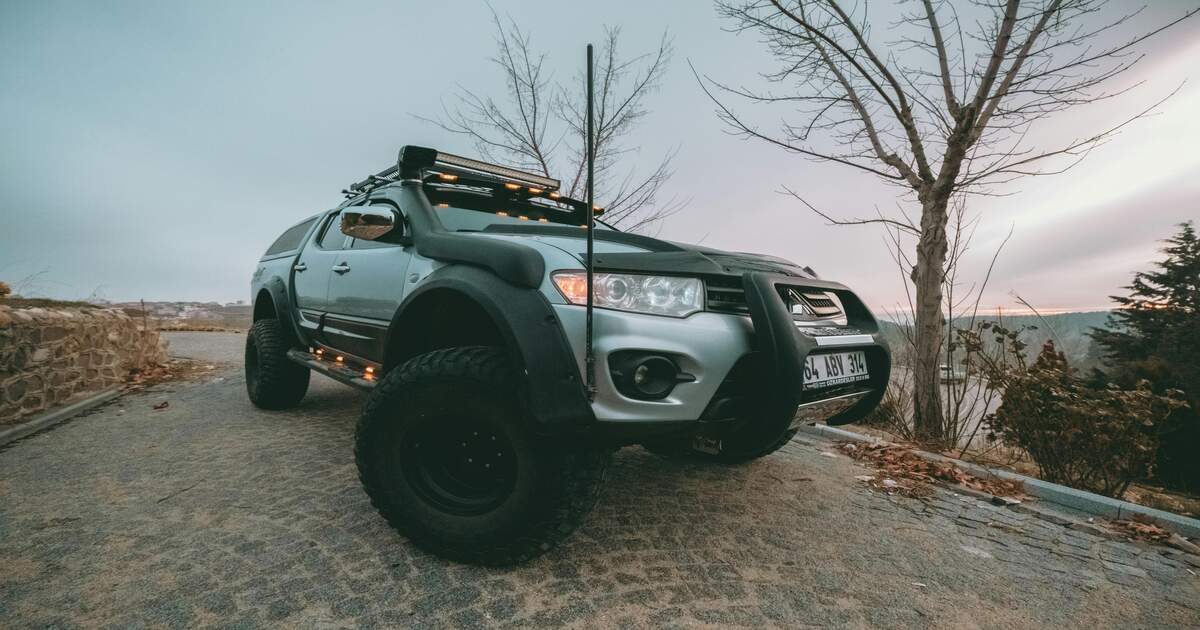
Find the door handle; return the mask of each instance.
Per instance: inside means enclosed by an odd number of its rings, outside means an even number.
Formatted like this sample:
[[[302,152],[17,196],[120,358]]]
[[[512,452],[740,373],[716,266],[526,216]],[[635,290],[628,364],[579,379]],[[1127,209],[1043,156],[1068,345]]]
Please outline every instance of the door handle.
[[[344,274],[350,271],[351,267],[347,264],[343,262],[333,266],[331,270],[339,274]]]
[[[293,265],[294,271],[299,272],[304,272],[307,268],[307,264],[303,262]]]

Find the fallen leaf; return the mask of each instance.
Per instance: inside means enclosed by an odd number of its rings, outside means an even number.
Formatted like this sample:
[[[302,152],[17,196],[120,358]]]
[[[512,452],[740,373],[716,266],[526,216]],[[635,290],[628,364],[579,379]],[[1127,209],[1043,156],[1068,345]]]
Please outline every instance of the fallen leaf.
[[[1157,542],[1163,542],[1194,553],[1200,550],[1182,538],[1154,523],[1146,520],[1138,520],[1112,520],[1107,523],[1109,527],[1133,539]],[[1173,538],[1178,538],[1178,542],[1174,541]]]
[[[911,584],[918,587],[925,588],[927,587],[927,584],[919,582],[912,582]]]
[[[830,458],[836,458],[836,455],[830,452],[824,451],[819,454],[823,456]]]
[[[868,475],[859,475],[854,478],[860,481],[867,482],[874,481],[875,477]]]
[[[159,403],[152,406],[154,410],[161,410],[166,408],[170,405],[168,401],[163,401]]]
[[[1200,555],[1200,546],[1187,540],[1177,534],[1171,534],[1166,543],[1181,550],[1186,551],[1195,555]]]
[[[908,496],[921,496],[930,494],[930,490],[920,486],[937,481],[960,485],[994,495],[1023,497],[1021,483],[995,478],[982,478],[972,475],[950,463],[925,460],[906,447],[887,443],[865,444],[853,444],[842,442],[837,447],[853,459],[869,461],[882,471],[892,483],[882,482],[878,484],[879,489],[893,490]],[[961,501],[974,503],[975,499],[959,497]]]

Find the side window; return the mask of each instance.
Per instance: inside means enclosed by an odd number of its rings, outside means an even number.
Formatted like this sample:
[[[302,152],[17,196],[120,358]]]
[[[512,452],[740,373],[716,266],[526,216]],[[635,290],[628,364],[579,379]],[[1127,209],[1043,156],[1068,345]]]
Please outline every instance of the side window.
[[[263,256],[272,256],[297,249],[300,245],[302,239],[307,234],[310,227],[316,219],[316,216],[292,227],[287,230],[269,247]]]
[[[357,250],[390,247],[396,246],[395,244],[377,241],[371,241],[360,239],[353,239],[351,246],[351,249]]]
[[[341,232],[340,226],[341,212],[332,217],[326,225],[318,243],[320,249],[333,250],[342,249],[347,236]]]

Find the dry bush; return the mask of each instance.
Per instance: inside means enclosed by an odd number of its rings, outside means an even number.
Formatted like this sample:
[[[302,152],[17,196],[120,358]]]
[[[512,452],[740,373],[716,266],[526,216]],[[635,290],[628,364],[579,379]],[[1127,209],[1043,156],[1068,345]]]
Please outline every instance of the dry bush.
[[[0,298],[4,298],[9,296],[12,292],[11,287],[7,283],[0,281]]]
[[[881,401],[873,411],[859,422],[864,425],[871,426],[886,431],[906,441],[912,441],[914,437],[912,423],[912,398],[910,390],[910,381],[906,379],[891,379]]]
[[[1158,427],[1171,412],[1184,404],[1177,391],[1158,396],[1143,382],[1133,389],[1122,389],[1115,386],[1092,388],[1075,376],[1062,353],[1056,350],[1053,343],[1048,341],[1032,366],[990,371],[987,375],[991,386],[1004,390],[1003,401],[996,411],[985,418],[990,430],[990,438],[1024,449],[1036,463],[1040,478],[1113,497],[1120,497],[1131,482],[1149,475],[1159,443]]]

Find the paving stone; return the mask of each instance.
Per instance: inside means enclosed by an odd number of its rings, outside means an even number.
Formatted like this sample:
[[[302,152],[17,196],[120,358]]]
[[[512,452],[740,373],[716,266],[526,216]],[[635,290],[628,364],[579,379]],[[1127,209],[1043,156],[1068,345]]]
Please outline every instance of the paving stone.
[[[153,389],[0,451],[0,626],[9,627],[450,628],[495,627],[830,627],[901,628],[953,627],[1189,627],[1197,620],[1195,561],[1185,554],[1167,555],[1052,524],[1020,506],[1001,508],[939,490],[926,501],[871,492],[853,479],[867,471],[849,458],[820,456],[833,447],[824,442],[796,443],[751,465],[728,467],[664,459],[632,447],[616,454],[602,499],[593,516],[560,548],[519,568],[493,569],[455,565],[418,550],[388,527],[362,494],[353,460],[353,430],[364,396],[317,376],[303,404],[288,412],[265,412],[248,405],[238,367],[243,335],[192,337],[223,345],[225,360],[211,379]],[[169,412],[149,409],[160,400],[170,400]]]
[[[1101,562],[1105,569],[1111,572],[1115,572],[1138,577],[1149,577],[1145,570],[1135,566],[1113,562],[1106,560],[1102,560]]]

